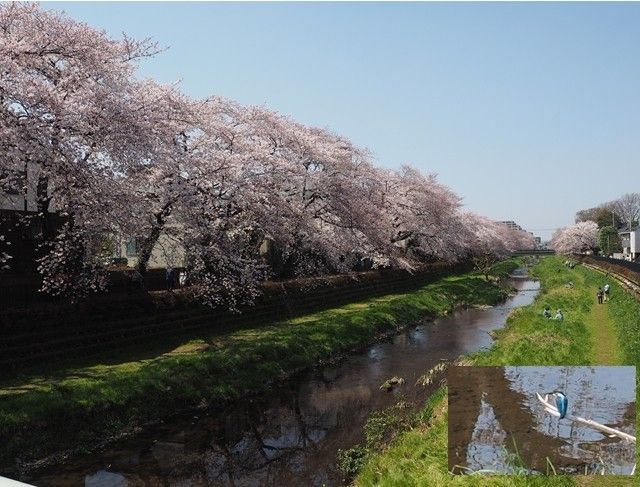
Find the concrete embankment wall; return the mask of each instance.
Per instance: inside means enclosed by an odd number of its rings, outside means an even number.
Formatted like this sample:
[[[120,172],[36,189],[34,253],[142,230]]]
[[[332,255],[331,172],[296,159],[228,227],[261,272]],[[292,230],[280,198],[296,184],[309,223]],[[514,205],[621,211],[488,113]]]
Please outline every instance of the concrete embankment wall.
[[[414,290],[445,275],[469,271],[469,265],[453,266],[434,264],[412,274],[398,270],[384,270],[321,278],[310,278],[279,282],[268,282],[263,285],[263,295],[253,306],[243,309],[240,314],[211,309],[194,303],[188,299],[188,289],[171,293],[135,291],[94,296],[85,302],[75,305],[39,301],[13,306],[3,306],[0,312],[0,365],[18,367],[48,357],[58,356],[87,355],[113,350],[135,343],[163,337],[185,336],[192,331],[221,329],[246,325],[256,326],[313,312],[376,296]]]

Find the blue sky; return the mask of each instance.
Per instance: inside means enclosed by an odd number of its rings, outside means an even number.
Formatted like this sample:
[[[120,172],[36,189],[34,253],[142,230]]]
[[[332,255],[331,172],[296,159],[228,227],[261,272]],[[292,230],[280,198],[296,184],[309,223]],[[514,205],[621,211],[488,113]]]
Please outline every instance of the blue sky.
[[[62,10],[117,37],[124,32],[136,38],[151,37],[168,50],[141,65],[141,74],[165,82],[181,81],[182,90],[193,96],[222,95],[246,104],[264,105],[306,123],[330,128],[371,149],[379,165],[395,167],[408,162],[427,172],[439,173],[440,180],[462,195],[467,208],[496,219],[512,219],[545,238],[554,228],[572,223],[574,212],[640,189],[640,4],[558,3],[160,3],[48,3],[45,8]]]

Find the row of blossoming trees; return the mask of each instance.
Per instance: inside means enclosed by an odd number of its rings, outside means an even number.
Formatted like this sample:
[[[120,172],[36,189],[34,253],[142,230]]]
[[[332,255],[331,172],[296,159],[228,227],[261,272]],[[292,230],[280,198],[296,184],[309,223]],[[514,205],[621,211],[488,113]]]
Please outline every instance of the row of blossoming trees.
[[[598,247],[598,235],[599,231],[597,223],[592,221],[584,221],[556,230],[553,235],[550,244],[557,253],[566,255],[580,253],[587,251],[592,251]]]
[[[39,266],[45,293],[77,297],[106,287],[106,277],[88,243],[101,236],[136,237],[140,243],[139,269],[144,273],[154,246],[164,234],[188,251],[188,275],[203,302],[234,307],[256,295],[259,283],[269,277],[271,270],[260,257],[260,247],[269,241],[290,275],[312,275],[350,271],[365,261],[374,267],[414,268],[425,262],[496,258],[533,245],[531,236],[462,210],[460,198],[431,175],[425,175],[410,167],[390,171],[373,165],[369,153],[329,130],[306,126],[262,107],[244,106],[223,98],[191,99],[174,87],[135,78],[136,61],[155,55],[157,47],[148,41],[113,40],[104,33],[33,4],[0,4],[0,158],[5,179],[26,167],[35,177],[37,215],[42,227]],[[52,214],[62,217],[63,225],[52,225]],[[5,261],[12,251],[5,249]]]
[[[558,229],[554,234],[551,241],[551,245],[558,253],[565,254],[578,253],[588,251],[595,251],[598,247],[602,247],[609,253],[612,245],[607,241],[606,235],[610,235],[618,239],[618,229],[623,228],[630,231],[637,227],[640,216],[640,193],[628,193],[615,200],[603,203],[596,207],[578,211],[576,215],[576,224]]]

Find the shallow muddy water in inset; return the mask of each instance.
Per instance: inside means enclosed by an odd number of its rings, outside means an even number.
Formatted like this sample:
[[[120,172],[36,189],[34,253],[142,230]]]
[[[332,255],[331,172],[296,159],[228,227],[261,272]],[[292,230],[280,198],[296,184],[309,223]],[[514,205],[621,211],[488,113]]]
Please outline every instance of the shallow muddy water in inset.
[[[536,397],[536,391],[543,395],[558,390],[566,394],[569,401],[569,414],[586,418],[635,436],[635,367],[456,367],[449,370],[449,469],[457,473],[484,470],[512,473],[523,467],[533,473],[586,473],[604,473],[614,475],[629,475],[635,463],[635,444],[626,442],[616,437],[612,438],[594,429],[566,419],[560,419],[547,413]]]
[[[450,360],[491,345],[489,332],[504,325],[507,316],[514,308],[530,304],[538,292],[538,282],[522,278],[509,282],[520,291],[496,308],[459,310],[444,318],[412,326],[391,339],[348,357],[339,364],[307,372],[264,394],[240,401],[223,410],[173,418],[161,425],[147,429],[134,438],[118,442],[106,450],[41,471],[28,480],[38,485],[56,486],[69,485],[119,485],[210,485],[233,486],[287,485],[331,486],[343,483],[336,461],[338,450],[350,448],[363,440],[363,426],[369,415],[404,400],[419,408],[436,386],[426,388],[415,384],[419,377],[442,360]],[[405,378],[405,383],[388,392],[380,389],[381,383],[394,376]]]

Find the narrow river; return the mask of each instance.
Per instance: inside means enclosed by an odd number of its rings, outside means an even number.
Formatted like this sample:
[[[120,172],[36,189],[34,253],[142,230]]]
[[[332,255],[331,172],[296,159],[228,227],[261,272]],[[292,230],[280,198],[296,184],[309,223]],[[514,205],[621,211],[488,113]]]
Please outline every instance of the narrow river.
[[[348,448],[363,440],[363,425],[371,413],[393,405],[400,400],[422,405],[432,390],[415,384],[419,377],[442,360],[452,360],[463,354],[474,352],[491,345],[490,331],[504,326],[508,314],[515,308],[530,304],[538,293],[539,283],[526,278],[514,278],[509,281],[519,292],[495,308],[460,310],[447,317],[413,326],[388,341],[373,345],[361,353],[350,356],[337,365],[310,371],[263,395],[238,402],[222,412],[175,418],[164,424],[147,429],[136,437],[113,444],[106,450],[46,469],[25,480],[39,486],[84,485],[88,487],[155,485],[212,485],[229,486],[292,485],[329,486],[342,484],[342,476],[336,465],[337,450]],[[405,383],[388,392],[380,389],[381,383],[394,376],[405,378]]]

